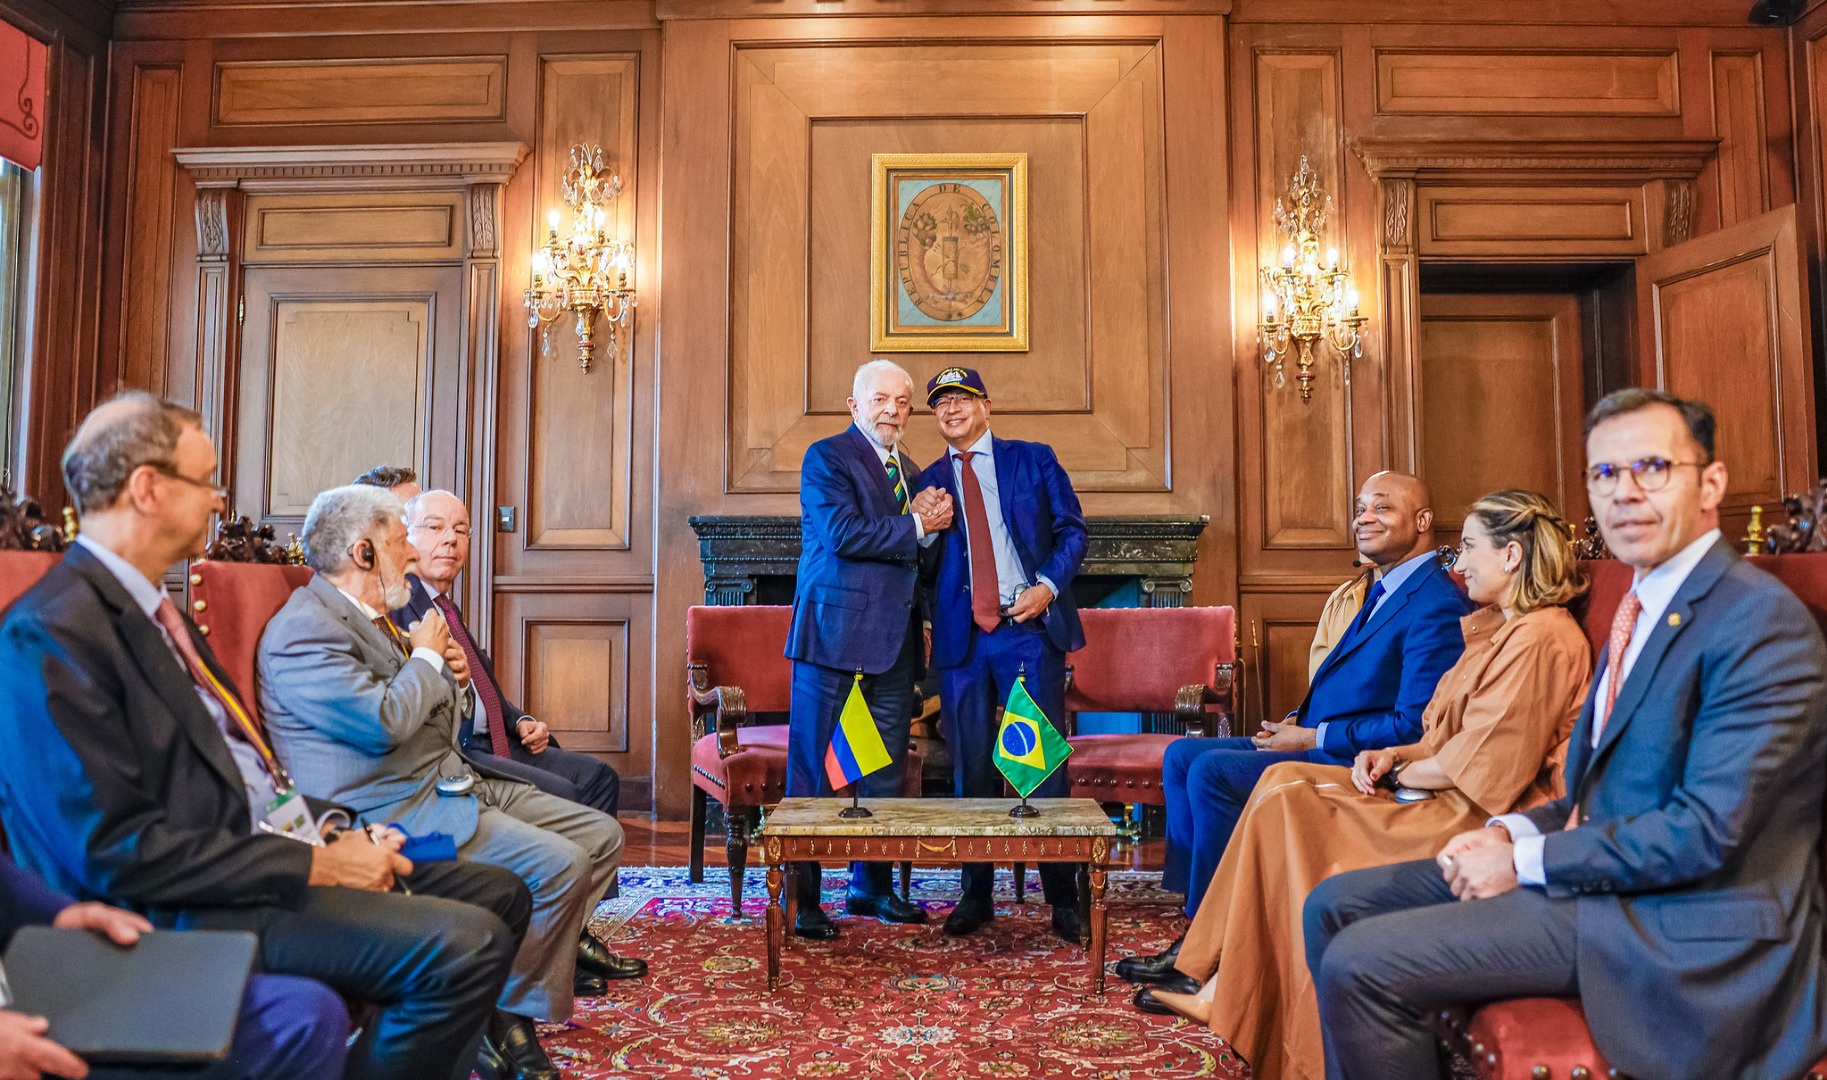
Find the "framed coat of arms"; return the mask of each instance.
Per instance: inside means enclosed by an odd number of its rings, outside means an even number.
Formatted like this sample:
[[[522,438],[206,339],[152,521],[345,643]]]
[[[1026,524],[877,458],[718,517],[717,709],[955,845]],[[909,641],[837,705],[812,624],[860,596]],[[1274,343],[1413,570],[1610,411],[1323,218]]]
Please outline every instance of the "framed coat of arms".
[[[872,350],[891,352],[975,352],[1026,351],[1029,346],[1027,250],[1027,154],[876,154],[872,156],[871,210],[870,321]]]

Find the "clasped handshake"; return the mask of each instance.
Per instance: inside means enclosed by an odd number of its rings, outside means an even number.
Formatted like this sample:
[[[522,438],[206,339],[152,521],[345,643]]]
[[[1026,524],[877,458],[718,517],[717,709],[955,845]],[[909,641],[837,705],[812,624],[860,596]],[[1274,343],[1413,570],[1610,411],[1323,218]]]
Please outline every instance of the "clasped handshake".
[[[953,499],[944,489],[933,486],[919,491],[911,501],[910,512],[920,518],[924,532],[929,535],[948,528],[953,520]]]

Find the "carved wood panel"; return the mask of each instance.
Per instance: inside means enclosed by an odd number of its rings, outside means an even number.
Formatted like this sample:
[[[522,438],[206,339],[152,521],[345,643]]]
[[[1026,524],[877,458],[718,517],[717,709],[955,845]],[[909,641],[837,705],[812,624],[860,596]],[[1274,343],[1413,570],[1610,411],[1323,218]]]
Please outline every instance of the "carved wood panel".
[[[241,338],[238,405],[235,428],[239,435],[233,482],[238,511],[296,532],[313,497],[324,488],[341,485],[377,463],[405,464],[419,470],[426,487],[455,487],[457,375],[460,347],[462,274],[460,268],[255,268],[245,273],[247,317]]]
[[[462,191],[441,192],[369,192],[356,199],[344,194],[318,196],[295,194],[276,196],[253,195],[245,200],[244,263],[319,263],[333,261],[390,262],[456,261],[462,258],[467,247],[468,196]]]
[[[223,62],[215,67],[214,120],[219,125],[303,125],[498,121],[505,118],[507,58],[503,56],[408,59],[317,59]]]
[[[549,725],[566,749],[594,753],[637,774],[645,773],[651,738],[651,692],[648,678],[651,601],[643,595],[620,593],[529,594],[509,593],[497,597],[496,629],[505,660],[496,666],[511,699]]]
[[[178,141],[180,67],[173,65],[139,65],[133,69],[131,104],[132,116],[126,198],[128,219],[136,226],[123,234],[122,314],[119,341],[123,384],[161,394],[166,392],[171,316],[172,250],[177,229],[176,204],[179,171],[170,153]]]
[[[1465,508],[1482,495],[1498,489],[1520,487],[1547,494],[1570,520],[1579,521],[1586,515],[1582,475],[1583,358],[1578,297],[1571,295],[1422,295],[1420,311],[1420,371],[1414,407],[1420,419],[1420,476],[1430,485],[1438,530],[1454,533],[1462,527]]]
[[[1681,108],[1676,53],[1672,52],[1523,52],[1480,50],[1391,50],[1376,53],[1377,109],[1382,113],[1494,114],[1584,116],[1680,116]]]
[[[1419,251],[1425,256],[1499,256],[1509,258],[1555,255],[1595,256],[1644,254],[1650,249],[1645,220],[1647,213],[1643,186],[1605,187],[1578,185],[1531,186],[1427,186],[1419,191]]]
[[[981,369],[997,403],[999,434],[1054,444],[1081,491],[1158,491],[1167,489],[1165,249],[1161,235],[1164,170],[1159,50],[1149,44],[895,45],[736,50],[732,186],[728,489],[745,492],[792,492],[805,447],[849,422],[844,404],[856,365],[868,357],[869,155],[875,152],[1024,152],[1030,155],[1029,237],[1033,342],[1027,354],[910,354],[900,358],[919,383],[951,363]],[[916,459],[931,459],[941,447],[934,422],[919,408],[907,441]]]

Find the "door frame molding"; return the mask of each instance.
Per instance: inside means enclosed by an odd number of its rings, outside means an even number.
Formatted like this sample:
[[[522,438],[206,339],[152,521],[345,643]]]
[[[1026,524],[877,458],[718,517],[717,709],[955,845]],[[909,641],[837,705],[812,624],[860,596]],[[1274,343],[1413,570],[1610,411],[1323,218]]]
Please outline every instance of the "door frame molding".
[[[523,142],[451,142],[422,144],[195,147],[175,149],[173,155],[197,188],[197,332],[196,379],[199,406],[221,456],[220,474],[231,487],[237,474],[235,417],[239,378],[246,195],[278,193],[314,194],[457,190],[466,197],[459,260],[434,260],[462,267],[464,284],[459,372],[464,401],[457,414],[458,492],[472,506],[487,511],[494,486],[494,436],[500,349],[502,191],[530,152]],[[471,626],[492,627],[491,590],[481,586],[493,578],[493,545],[481,544],[473,551],[464,596]]]
[[[1378,239],[1378,312],[1387,364],[1385,412],[1393,442],[1392,467],[1413,471],[1419,467],[1419,431],[1413,404],[1419,373],[1420,275],[1421,251],[1419,213],[1428,190],[1450,187],[1522,187],[1545,192],[1572,189],[1615,188],[1632,194],[1644,213],[1644,255],[1687,240],[1693,230],[1696,180],[1717,153],[1720,140],[1621,140],[1597,144],[1565,141],[1450,139],[1358,138],[1347,143],[1374,181],[1384,212]],[[1521,256],[1505,249],[1509,241],[1491,241],[1488,251],[1456,250],[1449,261],[1484,261],[1505,263],[1611,261],[1620,258],[1614,244],[1580,252],[1577,242],[1552,256]]]

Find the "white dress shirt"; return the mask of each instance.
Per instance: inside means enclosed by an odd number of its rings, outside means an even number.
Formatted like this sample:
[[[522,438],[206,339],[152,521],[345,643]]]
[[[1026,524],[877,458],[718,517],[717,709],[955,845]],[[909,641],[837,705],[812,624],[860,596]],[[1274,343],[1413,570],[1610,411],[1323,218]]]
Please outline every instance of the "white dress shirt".
[[[1632,589],[1641,605],[1629,642],[1617,671],[1608,668],[1602,675],[1594,698],[1594,721],[1591,726],[1590,745],[1596,748],[1607,717],[1600,715],[1606,704],[1612,679],[1627,679],[1647,640],[1691,572],[1721,537],[1721,531],[1714,528],[1647,573],[1638,570]],[[1545,838],[1529,818],[1521,814],[1505,814],[1492,819],[1488,824],[1502,826],[1511,834],[1514,846],[1513,857],[1519,884],[1542,886],[1546,884],[1543,857]]]
[[[861,424],[853,424],[874,450],[886,476],[886,467],[890,456],[896,448],[884,446],[878,442],[872,432],[865,430]],[[901,481],[910,501],[914,493],[913,484],[918,478],[908,475],[897,455],[896,466],[902,469]],[[913,514],[916,540],[924,540],[925,532],[921,515]]]
[[[985,520],[989,530],[1000,594],[999,604],[1012,604],[1029,585],[1002,512],[999,484],[994,461],[992,435],[986,430],[982,437],[965,452],[974,454],[970,464],[982,490]],[[947,451],[960,499],[957,509],[960,518],[966,516],[962,504],[964,459],[961,452],[954,448]],[[1050,580],[1037,574],[1037,579],[1057,597],[1059,588]],[[962,523],[968,551],[968,523]]]

